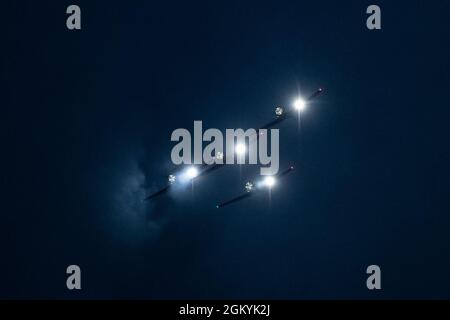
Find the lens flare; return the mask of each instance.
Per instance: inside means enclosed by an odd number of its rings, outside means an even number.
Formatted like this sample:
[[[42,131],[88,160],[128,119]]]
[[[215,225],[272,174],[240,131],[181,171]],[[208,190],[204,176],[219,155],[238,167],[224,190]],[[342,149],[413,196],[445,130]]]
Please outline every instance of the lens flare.
[[[245,144],[241,143],[238,143],[235,148],[235,151],[237,155],[241,155],[245,154],[246,150],[246,148]]]
[[[267,176],[263,181],[264,186],[265,186],[269,188],[270,188],[275,185],[276,180],[275,179],[275,178],[271,176]]]
[[[198,176],[198,171],[195,167],[191,167],[187,169],[186,174],[187,178],[192,179]]]
[[[293,105],[296,110],[300,111],[304,110],[306,106],[306,102],[303,99],[299,98],[294,101]]]

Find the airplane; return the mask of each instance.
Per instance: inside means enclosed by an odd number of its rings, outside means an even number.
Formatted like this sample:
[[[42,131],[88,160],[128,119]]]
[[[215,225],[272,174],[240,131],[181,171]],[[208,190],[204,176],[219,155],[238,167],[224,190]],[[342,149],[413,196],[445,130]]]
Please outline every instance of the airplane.
[[[216,208],[221,208],[242,200],[247,198],[264,189],[265,188],[271,188],[276,183],[278,179],[285,176],[290,173],[294,170],[294,166],[290,166],[290,167],[281,172],[276,175],[270,176],[266,176],[263,180],[258,183],[250,182],[246,182],[245,187],[245,192],[231,199],[221,203],[216,206]]]

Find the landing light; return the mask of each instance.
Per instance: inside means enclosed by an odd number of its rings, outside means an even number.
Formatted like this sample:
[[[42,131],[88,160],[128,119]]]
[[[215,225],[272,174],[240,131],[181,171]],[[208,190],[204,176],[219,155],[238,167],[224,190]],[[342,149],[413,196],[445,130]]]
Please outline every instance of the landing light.
[[[236,145],[235,150],[235,151],[237,155],[241,155],[245,154],[246,150],[246,146],[242,143],[240,143]]]
[[[186,174],[189,179],[192,179],[198,176],[198,170],[194,167],[189,167],[191,168],[187,169]]]
[[[263,183],[266,187],[271,188],[275,183],[276,182],[274,177],[270,176],[266,177],[263,181]]]
[[[305,106],[306,106],[306,102],[303,99],[299,98],[294,101],[293,105],[296,110],[300,111],[304,110]]]

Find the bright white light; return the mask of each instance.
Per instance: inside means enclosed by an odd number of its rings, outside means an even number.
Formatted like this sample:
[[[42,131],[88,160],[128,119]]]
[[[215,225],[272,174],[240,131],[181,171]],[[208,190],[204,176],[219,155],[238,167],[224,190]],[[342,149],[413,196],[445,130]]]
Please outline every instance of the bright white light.
[[[235,150],[235,151],[237,155],[241,155],[245,154],[246,150],[245,144],[240,143],[236,145]]]
[[[276,182],[274,177],[270,176],[268,176],[264,179],[263,183],[266,187],[271,188],[275,183]]]
[[[222,160],[224,156],[222,152],[221,153],[220,151],[216,153],[216,157],[218,160]]]
[[[293,105],[296,110],[301,111],[305,108],[306,104],[306,103],[303,99],[299,98],[294,101]]]
[[[246,192],[251,192],[253,188],[253,183],[249,182],[248,181],[245,185],[245,188]]]
[[[187,169],[186,174],[189,179],[192,179],[198,176],[198,170],[194,167],[189,167],[191,168]]]

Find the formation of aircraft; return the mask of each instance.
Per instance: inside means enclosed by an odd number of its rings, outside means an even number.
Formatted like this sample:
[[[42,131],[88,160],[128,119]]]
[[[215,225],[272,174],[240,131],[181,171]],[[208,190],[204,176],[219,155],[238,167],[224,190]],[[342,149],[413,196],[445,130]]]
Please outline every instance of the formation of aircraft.
[[[191,166],[179,172],[173,173],[168,176],[167,184],[162,188],[146,197],[144,201],[152,200],[169,192],[177,183],[197,180],[199,177],[208,175],[225,166],[225,163],[215,163],[213,164],[204,164],[196,166]],[[269,129],[274,127],[284,121],[297,115],[307,107],[309,103],[323,93],[323,89],[319,88],[306,99],[297,98],[292,105],[292,109],[288,110],[282,107],[277,107],[275,110],[275,118],[259,128],[256,132],[259,132],[260,129]],[[249,197],[261,190],[265,188],[270,188],[276,183],[278,179],[285,176],[293,171],[295,167],[292,166],[275,175],[271,176],[261,176],[264,178],[261,181],[255,182],[248,181],[245,185],[244,192],[238,196],[232,199],[219,204],[215,207],[221,208]],[[249,139],[259,139],[259,134],[256,134]],[[225,157],[223,153],[218,153],[215,157]],[[236,149],[236,153],[241,150]]]

